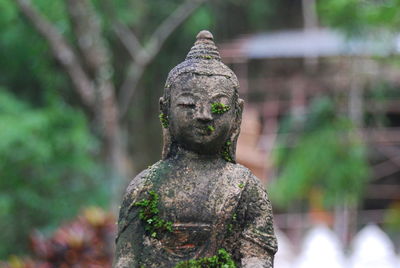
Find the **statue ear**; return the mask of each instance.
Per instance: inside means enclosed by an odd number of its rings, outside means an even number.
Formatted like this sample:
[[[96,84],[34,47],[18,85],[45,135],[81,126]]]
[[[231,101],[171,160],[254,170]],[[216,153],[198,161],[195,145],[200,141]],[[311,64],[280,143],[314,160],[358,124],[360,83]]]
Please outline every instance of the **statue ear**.
[[[159,105],[160,113],[159,118],[161,122],[163,135],[163,143],[162,158],[165,159],[167,158],[170,152],[171,148],[171,138],[169,128],[169,124],[167,104],[164,98],[160,97],[159,101]]]
[[[165,106],[166,102],[165,104],[165,99],[162,97],[160,97],[159,100],[159,108],[160,112],[166,113],[165,112],[166,110],[165,109],[166,107]]]
[[[240,120],[240,124],[241,122],[241,121],[244,105],[244,100],[239,98],[238,101],[238,107],[237,116],[238,118],[236,119]]]
[[[238,101],[238,105],[236,109],[236,117],[235,124],[234,124],[230,138],[231,143],[228,149],[229,149],[230,156],[234,163],[236,163],[236,147],[238,138],[240,133],[240,129],[242,117],[243,110],[244,104],[244,100],[239,98]]]

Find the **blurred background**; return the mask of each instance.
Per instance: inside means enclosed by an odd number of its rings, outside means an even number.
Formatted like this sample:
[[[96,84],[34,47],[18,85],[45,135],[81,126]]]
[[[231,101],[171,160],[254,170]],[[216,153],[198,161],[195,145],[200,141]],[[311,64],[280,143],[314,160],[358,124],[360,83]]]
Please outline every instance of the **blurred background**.
[[[125,187],[138,172],[160,159],[162,141],[158,104],[168,72],[184,59],[199,31],[205,29],[212,31],[224,62],[234,70],[241,83],[240,95],[246,102],[237,155],[238,162],[248,166],[267,187],[274,209],[274,216],[280,248],[276,260],[276,267],[400,267],[400,34],[400,0],[154,0],[0,0],[0,261],[0,267],[111,267],[116,215]]]

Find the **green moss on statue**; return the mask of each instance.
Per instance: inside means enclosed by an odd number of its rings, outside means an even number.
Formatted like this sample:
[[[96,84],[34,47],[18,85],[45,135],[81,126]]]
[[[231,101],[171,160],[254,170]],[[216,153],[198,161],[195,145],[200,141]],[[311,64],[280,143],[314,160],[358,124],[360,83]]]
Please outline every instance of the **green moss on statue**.
[[[198,259],[185,261],[179,263],[174,267],[177,268],[235,268],[236,266],[230,254],[224,249],[219,249],[217,255],[215,255],[211,257],[206,257]]]
[[[168,128],[169,124],[169,121],[167,115],[163,114],[165,113],[160,113],[159,116],[160,121],[162,125],[164,128]]]
[[[139,214],[139,218],[142,220],[145,225],[145,229],[151,237],[155,238],[159,238],[163,232],[172,232],[172,222],[166,221],[162,219],[158,216],[159,212],[158,206],[159,200],[159,195],[153,191],[148,191],[149,195],[148,199],[144,199],[141,201],[134,203],[134,206],[141,207]]]
[[[214,114],[222,114],[229,111],[230,110],[230,106],[219,102],[216,102],[211,104],[211,112]]]
[[[237,224],[237,215],[235,212],[232,216],[231,223],[230,222],[227,226],[227,232],[228,234],[232,233],[234,224]]]
[[[229,162],[234,162],[232,156],[230,155],[229,148],[232,143],[230,140],[228,140],[223,147],[222,150],[221,154],[224,159]]]

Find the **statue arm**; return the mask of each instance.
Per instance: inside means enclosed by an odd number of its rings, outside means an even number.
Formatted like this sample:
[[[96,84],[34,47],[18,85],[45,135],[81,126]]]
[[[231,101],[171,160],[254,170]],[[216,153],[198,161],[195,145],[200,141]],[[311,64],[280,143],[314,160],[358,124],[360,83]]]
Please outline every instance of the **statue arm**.
[[[138,266],[139,249],[142,242],[143,230],[140,226],[140,222],[138,214],[138,208],[132,205],[138,200],[140,195],[145,189],[142,178],[144,178],[147,172],[144,171],[132,180],[132,181],[128,187],[121,206],[119,214],[118,227],[118,231],[116,239],[116,248],[113,266],[113,268],[129,268]]]
[[[136,255],[135,248],[136,245],[132,245],[133,240],[134,241],[133,237],[137,232],[138,226],[136,218],[138,213],[136,208],[131,208],[130,206],[133,202],[132,198],[127,195],[125,197],[121,207],[120,212],[118,224],[118,233],[116,239],[116,247],[114,263],[113,268],[123,268],[136,267],[137,265]]]
[[[242,267],[251,267],[255,268],[260,267],[272,268],[274,255],[277,250],[277,241],[274,233],[273,224],[272,208],[266,191],[259,180],[254,176],[252,174],[242,194],[242,199],[244,210],[244,218],[245,226],[241,236],[241,246],[240,250],[242,257]]]

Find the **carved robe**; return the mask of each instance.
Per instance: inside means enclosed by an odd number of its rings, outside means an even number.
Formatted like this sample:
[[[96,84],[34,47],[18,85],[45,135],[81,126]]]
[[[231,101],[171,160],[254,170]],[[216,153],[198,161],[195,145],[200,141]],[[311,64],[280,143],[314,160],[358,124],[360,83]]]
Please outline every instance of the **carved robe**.
[[[214,256],[220,248],[226,249],[232,256],[238,267],[272,267],[273,256],[277,250],[277,244],[273,229],[272,210],[266,191],[257,178],[246,168],[240,165],[227,162],[222,159],[216,159],[212,161],[204,159],[198,159],[190,161],[176,157],[160,161],[134,178],[127,189],[120,212],[119,220],[116,255],[114,263],[115,268],[136,267],[174,267],[179,261]],[[173,231],[160,234],[155,238],[145,231],[144,223],[139,217],[139,207],[134,204],[148,197],[149,191],[155,191],[159,196],[159,215],[162,219],[173,222]]]

